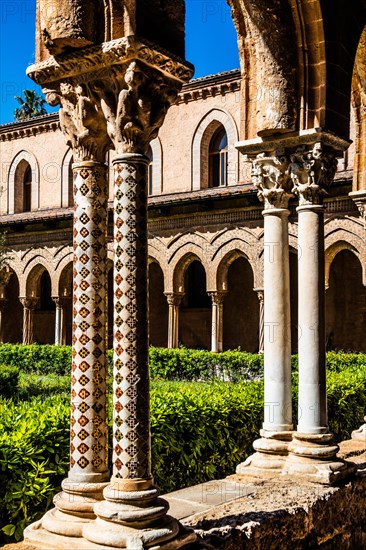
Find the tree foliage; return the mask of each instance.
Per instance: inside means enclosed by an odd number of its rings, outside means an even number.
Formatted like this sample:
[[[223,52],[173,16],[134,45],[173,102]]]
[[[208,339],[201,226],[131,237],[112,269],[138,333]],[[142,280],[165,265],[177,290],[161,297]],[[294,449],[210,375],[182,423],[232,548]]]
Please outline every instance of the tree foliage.
[[[23,90],[24,99],[20,96],[15,96],[15,99],[20,103],[20,107],[16,108],[14,112],[14,116],[17,121],[21,122],[38,116],[48,114],[44,106],[46,102],[42,96],[37,95],[34,90]]]

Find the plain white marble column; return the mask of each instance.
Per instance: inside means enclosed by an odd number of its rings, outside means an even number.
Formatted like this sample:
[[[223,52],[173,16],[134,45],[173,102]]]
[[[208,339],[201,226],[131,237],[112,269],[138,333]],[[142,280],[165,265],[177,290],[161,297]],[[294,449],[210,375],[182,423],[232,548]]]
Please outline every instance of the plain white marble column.
[[[334,443],[333,434],[329,432],[327,413],[325,323],[325,289],[324,214],[323,197],[326,189],[333,180],[337,165],[334,152],[320,143],[316,143],[308,149],[300,148],[291,155],[290,173],[294,184],[294,192],[299,196],[298,217],[298,318],[299,328],[298,353],[299,375],[298,398],[298,418],[297,429],[289,446],[289,454],[286,467],[286,473],[308,480],[326,484],[331,484],[353,473],[354,466],[337,458],[338,446]]]
[[[284,208],[269,208],[263,211],[264,221],[264,292],[265,296],[264,309],[264,411],[263,436],[268,432],[287,432],[292,430],[291,377],[291,347],[289,261],[288,226],[289,210]]]
[[[328,433],[326,387],[325,321],[325,285],[324,262],[324,207],[320,205],[304,205],[298,207],[298,306],[299,310],[298,317],[300,339],[298,343],[299,367],[299,409],[297,430],[302,433],[315,434]]]
[[[214,292],[209,292],[212,302],[212,312],[211,335],[211,352],[223,352],[223,303],[225,296],[226,292],[220,291],[216,291]]]
[[[60,297],[56,297],[52,299],[54,301],[56,305],[55,318],[55,345],[61,345],[62,341],[62,335],[63,327],[62,329],[63,321],[63,306]]]

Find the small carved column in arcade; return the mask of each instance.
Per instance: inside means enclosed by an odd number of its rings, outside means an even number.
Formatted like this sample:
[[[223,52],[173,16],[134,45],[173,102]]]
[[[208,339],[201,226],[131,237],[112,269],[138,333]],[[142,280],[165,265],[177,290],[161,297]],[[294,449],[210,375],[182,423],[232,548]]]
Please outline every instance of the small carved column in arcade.
[[[258,298],[259,302],[259,333],[258,331],[259,339],[258,337],[259,342],[258,353],[263,354],[264,352],[264,290],[262,289],[254,289],[257,293]]]
[[[65,301],[63,297],[52,297],[53,300],[56,306],[55,319],[55,345],[61,345],[65,344],[65,340],[64,336],[65,332]]]
[[[264,421],[260,439],[256,440],[253,445],[257,452],[237,468],[237,473],[245,473],[249,470],[260,475],[283,470],[289,442],[292,435],[291,366],[290,299],[289,265],[288,218],[289,214],[288,203],[291,196],[291,182],[287,173],[288,162],[285,156],[277,154],[276,150],[252,156],[252,171],[253,181],[259,189],[258,197],[264,202],[264,291],[266,299],[264,305]]]
[[[211,352],[223,352],[223,304],[226,293],[226,291],[216,291],[214,292],[207,292],[211,298],[212,302],[212,313],[211,336]]]
[[[6,297],[6,288],[13,273],[7,265],[0,273],[0,343],[4,343],[5,323],[4,312],[8,301]]]
[[[181,301],[183,297],[183,293],[166,292],[165,295],[166,296],[169,308],[168,319],[168,348],[177,348],[179,344],[179,309]]]
[[[7,299],[3,298],[0,297],[0,343],[4,343],[4,312],[6,307],[7,301]]]
[[[338,447],[333,441],[333,435],[329,433],[327,413],[326,377],[325,328],[324,218],[323,196],[332,182],[337,168],[336,151],[332,146],[326,145],[320,141],[309,146],[300,148],[292,154],[289,169],[294,186],[293,191],[299,197],[298,216],[298,315],[301,337],[298,344],[299,380],[298,425],[289,448],[291,452],[288,467],[288,473],[303,475],[312,480],[324,483],[332,483],[350,473],[352,469],[344,462],[336,458]],[[340,139],[340,148],[344,145]]]
[[[34,297],[28,298],[23,296],[20,300],[23,307],[23,344],[30,344],[34,343],[34,334],[33,329],[34,315],[34,311],[36,306],[38,302],[38,297]]]

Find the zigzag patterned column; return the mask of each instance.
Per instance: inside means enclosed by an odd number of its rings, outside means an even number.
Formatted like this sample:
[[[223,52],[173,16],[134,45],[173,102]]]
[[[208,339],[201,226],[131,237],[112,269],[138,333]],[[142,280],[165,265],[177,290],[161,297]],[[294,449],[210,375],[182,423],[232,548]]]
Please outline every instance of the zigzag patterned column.
[[[107,187],[106,172],[107,168],[104,164],[92,161],[84,161],[73,164],[75,209],[74,218],[74,270],[72,372],[70,466],[69,476],[62,484],[63,492],[56,496],[54,500],[56,508],[47,514],[42,521],[43,527],[54,533],[71,536],[81,536],[84,523],[95,517],[93,507],[96,502],[102,499],[102,491],[109,479],[108,459],[106,339],[106,309],[107,209]]]

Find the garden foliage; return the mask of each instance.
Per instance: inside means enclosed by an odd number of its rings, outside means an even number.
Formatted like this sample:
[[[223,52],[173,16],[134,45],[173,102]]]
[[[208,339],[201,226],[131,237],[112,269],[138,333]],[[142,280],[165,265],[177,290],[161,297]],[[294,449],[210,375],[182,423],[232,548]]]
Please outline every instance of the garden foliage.
[[[236,465],[252,452],[252,441],[258,437],[263,417],[263,381],[249,379],[258,377],[263,359],[255,355],[228,352],[224,354],[212,354],[187,350],[158,350],[153,347],[150,351],[151,368],[155,378],[151,386],[151,412],[153,469],[155,478],[163,493],[233,473]],[[60,375],[70,368],[70,348],[55,348],[51,346],[5,346],[0,346],[0,361],[4,362],[3,351],[7,348],[8,357],[16,357],[20,372],[19,383],[12,382],[13,399],[0,398],[0,490],[2,497],[0,504],[0,543],[20,536],[25,525],[39,518],[51,504],[51,500],[68,468],[70,375]],[[327,378],[330,428],[338,441],[349,438],[352,430],[362,424],[366,408],[366,355],[329,353],[329,370]],[[246,380],[232,383],[215,380],[208,382],[169,380],[169,378],[206,378],[215,364],[227,365],[225,372],[234,371],[234,364]],[[297,383],[298,374],[295,356],[293,374],[294,422],[296,417]],[[253,376],[245,373],[253,360]],[[9,367],[0,367],[0,371],[6,372]],[[54,372],[45,375],[39,372]]]

